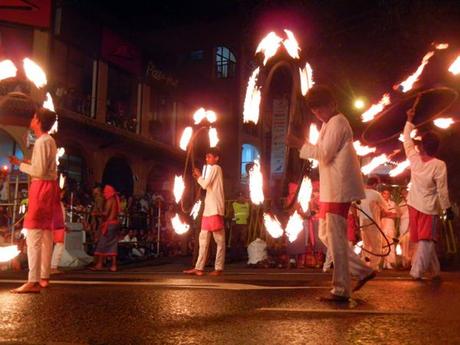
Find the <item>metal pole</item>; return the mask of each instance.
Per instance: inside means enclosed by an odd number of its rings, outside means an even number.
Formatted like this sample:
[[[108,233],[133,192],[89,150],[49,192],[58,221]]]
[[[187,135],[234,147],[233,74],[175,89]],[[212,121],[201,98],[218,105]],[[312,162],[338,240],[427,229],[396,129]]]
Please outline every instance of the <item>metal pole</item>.
[[[14,235],[16,218],[17,206],[18,198],[19,178],[19,171],[17,175],[16,174],[15,185],[15,190],[13,204],[12,224],[11,225],[11,244],[14,244]]]
[[[160,251],[160,240],[161,222],[161,202],[162,201],[158,200],[158,209],[157,226],[157,251],[156,256],[159,257]]]

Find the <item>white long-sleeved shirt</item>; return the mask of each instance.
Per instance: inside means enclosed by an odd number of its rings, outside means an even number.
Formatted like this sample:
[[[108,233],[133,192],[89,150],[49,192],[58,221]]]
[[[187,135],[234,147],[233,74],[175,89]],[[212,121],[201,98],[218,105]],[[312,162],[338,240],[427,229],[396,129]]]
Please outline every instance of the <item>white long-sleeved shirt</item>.
[[[380,224],[381,210],[386,210],[386,206],[384,200],[382,196],[379,192],[375,190],[370,188],[365,188],[365,199],[361,200],[359,207],[361,209],[368,215],[374,219],[377,224]],[[366,215],[359,211],[358,212],[358,216],[360,220],[360,224],[361,224],[370,219]]]
[[[450,207],[447,180],[447,170],[445,162],[439,159],[433,158],[428,161],[423,161],[421,155],[415,148],[414,142],[410,136],[410,132],[416,127],[411,123],[407,121],[403,131],[404,141],[404,147],[406,156],[410,163],[411,175],[411,186],[408,195],[407,204],[421,212],[428,214],[434,215],[438,214],[439,207],[444,210]]]
[[[320,202],[348,202],[365,199],[364,187],[358,159],[353,146],[353,133],[348,121],[343,114],[338,114],[331,117],[327,123],[323,123],[317,144],[305,143],[300,151],[300,158],[305,159],[312,158],[318,160],[319,164],[320,184]]]
[[[57,171],[56,158],[57,150],[55,141],[49,134],[45,133],[38,138],[35,142],[32,154],[31,163],[20,163],[19,170],[29,175],[34,179],[41,180],[57,180]]]
[[[211,165],[206,168],[209,169],[204,178],[200,177],[196,180],[202,188],[206,190],[205,204],[204,209],[203,216],[224,215],[225,206],[224,201],[223,174],[220,165]]]

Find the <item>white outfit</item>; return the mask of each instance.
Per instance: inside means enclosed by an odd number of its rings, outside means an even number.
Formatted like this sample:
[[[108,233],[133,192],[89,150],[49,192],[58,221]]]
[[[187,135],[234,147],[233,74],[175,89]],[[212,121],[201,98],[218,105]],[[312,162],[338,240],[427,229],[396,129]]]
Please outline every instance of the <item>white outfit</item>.
[[[256,239],[249,244],[247,248],[248,256],[248,260],[247,264],[256,264],[267,259],[268,257],[267,250],[267,246],[266,242],[259,238]]]
[[[54,246],[53,252],[52,255],[51,268],[56,270],[59,265],[65,248],[65,244],[63,243],[56,243]]]
[[[412,246],[410,242],[409,227],[409,213],[407,204],[406,200],[402,200],[399,204],[400,215],[399,228],[399,243],[401,247],[402,253],[402,263],[404,267],[410,266],[412,255]]]
[[[317,144],[305,143],[300,151],[300,158],[305,159],[313,158],[319,161],[320,187],[320,202],[347,203],[365,198],[364,188],[357,156],[353,146],[353,133],[347,119],[341,113],[330,118],[327,123],[323,123]],[[320,220],[319,231],[319,236],[330,252],[334,263],[334,271],[332,281],[333,288],[331,292],[336,295],[348,297],[351,295],[351,284],[350,273],[357,276],[361,279],[369,275],[373,271],[364,264],[348,245],[347,232],[347,218],[331,213],[326,213],[325,218]]]
[[[225,204],[223,182],[223,175],[221,167],[215,164],[206,166],[206,172],[203,177],[199,177],[197,181],[202,188],[206,190],[205,204],[203,213],[203,217],[207,217],[219,215],[223,217],[225,213]],[[211,233],[217,245],[215,264],[215,271],[221,271],[224,269],[225,257],[225,229],[214,231],[201,230],[199,236],[199,252],[197,261],[195,267],[198,270],[204,270],[210,245]]]
[[[421,278],[425,272],[429,271],[434,276],[440,276],[440,264],[436,253],[435,246],[435,242],[433,241],[420,240],[417,245],[417,249],[413,257],[412,267],[410,273],[411,276],[415,278]]]
[[[384,257],[384,268],[392,268],[392,265],[396,265],[396,257],[395,252],[396,246],[395,244],[391,244],[396,236],[395,218],[383,217],[381,219],[381,226],[382,230],[385,234],[385,236],[388,240],[391,245],[390,247],[390,251],[389,255]],[[387,200],[389,201],[385,201],[385,211],[393,213],[398,213],[396,204],[391,200]],[[384,244],[387,245],[386,241],[384,241]],[[389,249],[385,248],[384,252]]]
[[[24,172],[32,177],[32,179],[47,180],[57,180],[57,170],[56,159],[55,159],[57,151],[55,140],[47,133],[40,136],[35,142],[32,154],[31,163],[21,163],[19,166],[20,171]]]

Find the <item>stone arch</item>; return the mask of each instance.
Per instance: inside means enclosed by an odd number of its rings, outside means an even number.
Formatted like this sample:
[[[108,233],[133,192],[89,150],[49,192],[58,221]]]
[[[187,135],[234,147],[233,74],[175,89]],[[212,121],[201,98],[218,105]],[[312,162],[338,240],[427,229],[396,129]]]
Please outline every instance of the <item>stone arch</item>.
[[[134,181],[132,168],[127,159],[120,155],[115,155],[110,158],[106,163],[103,172],[102,179],[102,183],[112,185],[118,192],[127,196],[132,196],[134,189]]]

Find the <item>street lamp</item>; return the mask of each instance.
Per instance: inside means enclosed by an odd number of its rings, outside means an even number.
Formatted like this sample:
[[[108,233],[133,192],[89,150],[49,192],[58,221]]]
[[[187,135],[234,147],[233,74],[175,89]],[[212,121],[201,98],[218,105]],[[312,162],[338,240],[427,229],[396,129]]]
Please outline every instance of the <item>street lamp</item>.
[[[354,107],[357,109],[363,109],[365,107],[365,103],[364,100],[357,98],[354,102]]]

